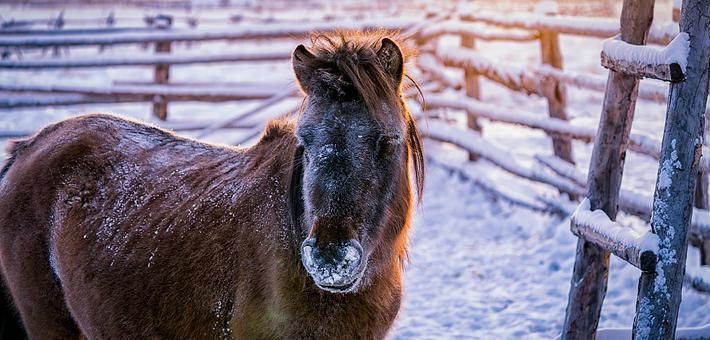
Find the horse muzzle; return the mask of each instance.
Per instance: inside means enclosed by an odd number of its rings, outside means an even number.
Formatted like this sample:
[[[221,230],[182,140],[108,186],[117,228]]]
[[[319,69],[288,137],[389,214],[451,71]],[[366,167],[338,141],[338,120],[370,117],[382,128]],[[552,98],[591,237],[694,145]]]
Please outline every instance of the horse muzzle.
[[[338,293],[345,293],[352,292],[356,290],[364,273],[366,265],[366,261],[362,247],[358,241],[352,239],[343,243],[331,243],[322,248],[317,247],[315,238],[308,238],[302,243],[301,250],[301,259],[304,267],[319,288],[329,292]]]

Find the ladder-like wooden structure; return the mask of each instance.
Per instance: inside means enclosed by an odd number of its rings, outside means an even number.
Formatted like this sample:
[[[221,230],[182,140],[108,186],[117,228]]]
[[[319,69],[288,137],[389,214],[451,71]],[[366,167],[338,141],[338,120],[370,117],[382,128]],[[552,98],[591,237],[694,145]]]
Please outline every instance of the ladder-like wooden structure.
[[[683,0],[679,30],[688,34],[690,46],[685,70],[678,64],[656,65],[642,72],[638,69],[625,67],[623,63],[615,63],[602,56],[604,66],[610,68],[603,107],[589,169],[588,184],[589,207],[591,211],[602,210],[610,220],[615,220],[618,208],[618,200],[626,149],[638,93],[639,78],[659,75],[671,75],[666,79],[662,76],[655,77],[671,82],[658,176],[653,204],[652,231],[655,235],[653,247],[643,247],[617,239],[575,217],[571,218],[572,230],[579,237],[576,258],[565,319],[561,339],[594,339],[604,297],[606,293],[610,253],[615,254],[642,270],[633,329],[634,339],[674,339],[683,279],[698,163],[701,155],[705,107],[708,94],[708,61],[710,57],[710,6],[706,0]],[[654,0],[624,0],[621,16],[621,40],[627,44],[644,45],[653,17]]]

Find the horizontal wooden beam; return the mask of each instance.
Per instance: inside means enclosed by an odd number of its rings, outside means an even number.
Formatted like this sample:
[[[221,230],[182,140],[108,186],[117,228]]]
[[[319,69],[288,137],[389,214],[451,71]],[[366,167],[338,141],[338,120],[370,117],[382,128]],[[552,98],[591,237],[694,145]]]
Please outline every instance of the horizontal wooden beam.
[[[630,191],[622,188],[619,193],[619,208],[628,214],[636,216],[645,221],[649,221],[652,211],[652,197],[645,197],[636,192]],[[562,177],[567,178],[586,190],[587,175],[578,169],[573,165],[554,156],[540,156],[538,155],[534,158],[543,165]],[[710,211],[703,209],[693,208],[692,219],[692,225],[689,238],[691,244],[700,247],[705,240],[710,240]]]
[[[164,85],[139,85],[125,86],[121,85],[105,86],[57,85],[36,85],[0,84],[0,91],[27,93],[60,94],[72,95],[64,102],[60,96],[48,97],[45,101],[26,96],[20,96],[13,98],[0,99],[0,108],[6,108],[26,106],[59,105],[66,105],[92,103],[119,102],[129,102],[152,101],[155,96],[161,96],[169,101],[204,101],[215,102],[241,100],[255,100],[266,99],[289,88],[290,84],[279,87],[261,87],[257,86],[235,87],[214,86],[194,88]]]
[[[645,272],[655,271],[658,248],[658,237],[649,230],[636,230],[613,221],[601,210],[590,211],[590,201],[585,198],[571,217],[570,226],[572,232],[579,237],[598,246],[624,260]]]
[[[565,136],[588,143],[594,140],[596,133],[596,129],[586,126],[578,126],[562,120],[553,118],[543,118],[517,109],[484,103],[475,99],[463,98],[451,99],[438,95],[426,95],[427,109],[449,108],[465,111],[478,117],[500,122],[519,125],[542,130],[553,136]],[[629,138],[629,149],[633,151],[653,157],[657,160],[660,149],[660,143],[646,136],[631,134]]]
[[[651,46],[629,44],[617,38],[608,39],[604,42],[601,54],[601,63],[604,67],[627,75],[639,78],[650,78],[672,82],[679,82],[683,80],[689,46],[689,38],[687,33],[684,32],[677,35],[668,45],[663,48],[659,48]]]
[[[126,57],[113,57],[109,56],[100,58],[43,59],[0,60],[0,69],[45,69],[68,68],[106,67],[125,66],[151,66],[161,64],[166,65],[195,64],[217,63],[234,62],[251,62],[278,61],[289,60],[291,56],[291,50],[286,51],[246,52],[229,54],[215,55],[186,55],[164,54],[141,55]]]
[[[467,21],[479,22],[503,27],[533,30],[544,30],[556,32],[562,34],[607,38],[612,37],[619,33],[620,29],[620,23],[618,19],[583,18],[578,16],[555,16],[535,15],[515,16],[492,12],[480,11],[461,14],[461,19]],[[666,24],[655,25],[651,27],[648,37],[648,42],[659,44],[668,44],[679,31],[677,23],[664,23]]]
[[[312,22],[296,24],[246,24],[224,29],[173,29],[157,30],[149,32],[124,32],[91,34],[91,35],[77,33],[71,34],[53,34],[25,36],[15,35],[0,36],[0,46],[9,47],[30,47],[73,46],[110,45],[144,43],[225,40],[274,39],[279,38],[302,39],[312,32],[332,31],[338,29],[355,29],[359,30],[376,28],[395,29],[404,29],[414,24],[414,20],[393,19],[385,21],[365,21],[353,23],[321,22]]]
[[[421,44],[444,35],[464,35],[473,37],[474,39],[486,41],[516,41],[518,42],[533,41],[539,38],[537,32],[533,32],[520,30],[516,31],[506,30],[493,28],[483,29],[479,26],[465,22],[456,22],[448,21],[431,25],[423,29],[417,34],[412,36]]]
[[[652,64],[641,64],[637,62],[627,60],[610,58],[603,50],[601,53],[601,65],[605,68],[631,76],[639,78],[649,78],[672,82],[678,82],[684,79],[683,71],[678,63],[656,65]]]

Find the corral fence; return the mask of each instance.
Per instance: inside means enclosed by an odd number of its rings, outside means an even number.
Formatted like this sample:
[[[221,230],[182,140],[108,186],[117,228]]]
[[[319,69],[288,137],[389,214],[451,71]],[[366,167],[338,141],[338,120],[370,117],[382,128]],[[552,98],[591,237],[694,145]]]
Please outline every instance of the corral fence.
[[[638,99],[664,104],[669,100],[667,87],[638,81],[642,76],[678,82],[678,65],[631,70],[619,60],[603,55],[601,62],[613,74],[632,74],[625,82],[586,73],[565,71],[559,35],[570,35],[609,39],[621,33],[621,38],[629,43],[670,45],[679,32],[678,23],[653,24],[637,42],[624,37],[624,27],[638,18],[628,15],[619,20],[560,16],[547,8],[534,15],[518,17],[459,9],[457,13],[440,11],[421,20],[394,18],[385,22],[386,28],[400,30],[419,51],[414,70],[424,92],[425,104],[414,95],[409,100],[412,112],[428,120],[421,128],[426,138],[456,146],[468,152],[471,160],[483,159],[513,175],[554,188],[571,200],[583,200],[589,210],[602,209],[610,224],[634,240],[649,236],[650,227],[634,228],[613,223],[617,209],[648,222],[654,214],[654,199],[620,188],[625,150],[662,162],[666,156],[666,142],[630,132],[634,103]],[[0,98],[0,109],[100,103],[152,102],[155,117],[167,121],[169,103],[184,101],[218,102],[248,100],[262,100],[257,107],[219,122],[185,126],[171,125],[169,119],[163,126],[176,130],[200,130],[201,137],[225,128],[249,129],[245,137],[234,143],[245,142],[259,135],[263,125],[243,125],[246,119],[287,99],[301,96],[293,85],[217,84],[183,84],[170,81],[170,66],[181,65],[290,60],[291,50],[221,54],[175,53],[174,45],[211,41],[239,42],[272,39],[302,39],[312,31],[381,28],[384,22],[361,20],[345,23],[334,20],[295,23],[275,20],[236,20],[234,27],[215,29],[193,27],[185,29],[173,28],[173,17],[157,15],[146,21],[149,27],[133,28],[110,27],[52,31],[12,29],[0,32],[0,49],[8,53],[0,63],[2,73],[20,69],[45,69],[148,66],[153,67],[153,81],[148,83],[122,83],[104,87],[88,86],[0,84],[0,92],[23,94]],[[601,303],[606,287],[609,252],[619,256],[646,273],[656,273],[659,253],[617,242],[584,222],[579,207],[572,220],[572,229],[580,238],[581,249],[595,247],[595,258],[579,250],[574,280],[592,267],[595,275],[584,296],[576,298],[574,285],[563,336],[569,338],[596,331]],[[508,151],[483,137],[480,119],[544,131],[552,140],[552,155],[542,151],[534,157],[538,166],[527,166]],[[427,155],[430,163],[469,179],[485,190],[513,204],[537,211],[569,215],[575,213],[575,208],[556,196],[519,197],[462,167],[449,164],[433,155]],[[702,157],[696,168],[697,187],[688,238],[690,243],[700,249],[702,265],[710,265],[710,214],[708,203],[708,157]],[[109,46],[127,44],[152,46],[155,54],[124,57],[111,56],[41,59],[21,59],[13,56],[28,48],[60,50],[74,46],[98,46],[101,50]],[[491,59],[475,48],[479,41],[539,42],[542,65],[522,68]],[[606,92],[600,129],[568,122],[567,87]],[[548,108],[547,116],[481,101],[481,76],[513,91],[546,99]],[[595,145],[588,175],[574,165],[573,140]],[[454,124],[439,113],[441,109],[466,114],[466,129]],[[460,47],[441,47],[436,41],[445,36],[460,36]],[[697,290],[709,292],[708,284],[697,278],[686,277],[687,283]],[[0,138],[24,136],[32,131],[1,131]],[[577,313],[572,310],[586,298],[592,309]],[[625,0],[624,9],[645,4],[650,0]],[[446,68],[460,69],[464,77],[454,77]],[[299,108],[294,107],[281,114],[286,116]],[[674,11],[674,19],[680,19],[680,11]],[[706,146],[702,146],[702,155],[708,155]],[[614,104],[624,107],[613,112]],[[452,89],[458,96],[450,96]]]

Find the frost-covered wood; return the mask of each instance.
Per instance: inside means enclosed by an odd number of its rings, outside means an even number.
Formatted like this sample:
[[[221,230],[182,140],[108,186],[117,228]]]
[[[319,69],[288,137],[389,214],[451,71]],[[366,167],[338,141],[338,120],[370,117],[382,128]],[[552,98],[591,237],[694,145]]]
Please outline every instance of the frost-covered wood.
[[[651,218],[652,210],[652,198],[632,191],[621,189],[619,193],[619,209],[627,213],[638,217],[647,222]],[[587,175],[577,169],[574,165],[564,161],[554,156],[535,155],[535,159],[542,164],[550,169],[557,174],[572,181],[581,187],[586,188]],[[693,213],[691,231],[689,239],[691,243],[699,247],[702,246],[703,241],[710,241],[710,211],[706,209],[693,208]]]
[[[489,142],[482,138],[478,132],[472,130],[464,129],[445,123],[438,121],[430,121],[421,124],[420,128],[423,136],[433,140],[453,144],[471,153],[474,153],[494,164],[504,170],[510,173],[530,180],[548,184],[563,191],[579,194],[583,193],[581,188],[569,180],[561,178],[533,168],[527,167],[519,163],[511,156],[509,152],[494,144]]]
[[[601,53],[601,64],[606,68],[640,78],[652,78],[672,82],[677,82],[683,80],[685,70],[687,63],[687,58],[689,39],[687,33],[681,32],[667,46],[662,49],[650,46],[642,46],[629,44],[615,38],[606,40],[603,45],[603,49]]]
[[[477,100],[480,99],[480,78],[476,71],[470,68],[464,68],[464,83],[466,96]],[[466,120],[468,128],[478,132],[483,131],[476,116],[472,112],[467,112]],[[475,47],[475,38],[471,35],[463,35],[461,38],[461,47],[468,50],[473,50]],[[469,161],[476,161],[478,157],[475,153],[469,153]]]
[[[498,105],[484,103],[476,100],[463,98],[451,99],[438,95],[427,95],[426,100],[428,109],[446,108],[462,110],[473,114],[479,117],[494,121],[525,126],[542,130],[549,134],[556,136],[563,136],[589,143],[593,141],[596,136],[596,130],[592,127],[575,125],[563,120],[554,118],[545,118],[512,108]],[[660,143],[645,135],[631,134],[629,138],[629,149],[633,151],[653,157],[658,159],[660,151]]]
[[[598,91],[605,91],[607,79],[597,75],[576,72],[564,71],[545,65],[522,68],[496,62],[478,53],[453,47],[439,49],[436,56],[444,63],[449,66],[464,68],[468,67],[489,79],[499,83],[513,90],[542,96],[546,95],[541,88],[543,83],[549,78],[569,86]],[[661,103],[665,103],[667,98],[667,87],[649,83],[641,83],[639,90],[639,98],[650,100]]]
[[[647,230],[635,229],[613,221],[601,210],[590,210],[590,201],[585,198],[571,217],[570,224],[571,230],[575,235],[600,247],[623,259],[643,271],[654,271],[656,264],[656,255],[658,251],[658,236]]]
[[[684,0],[681,13],[680,26],[682,32],[688,33],[690,41],[685,82],[671,83],[662,146],[662,152],[654,197],[652,224],[653,229],[660,239],[657,269],[655,273],[643,273],[640,280],[636,315],[633,332],[635,339],[670,339],[674,336],[681,297],[681,290],[686,259],[689,229],[692,213],[696,174],[701,154],[703,135],[704,115],[710,81],[710,7],[705,0]]]
[[[577,16],[555,16],[533,15],[525,16],[517,15],[513,16],[497,13],[483,11],[474,13],[462,13],[461,20],[468,21],[480,22],[503,27],[533,30],[537,31],[542,30],[548,30],[563,34],[608,38],[614,36],[620,32],[620,25],[618,21],[610,19],[589,18],[585,18]],[[678,32],[678,27],[673,23],[665,23],[651,27],[648,37],[648,43],[666,44],[672,40]]]
[[[601,210],[612,220],[616,218],[618,207],[618,201],[625,156],[638,89],[638,79],[610,70],[605,94],[603,106],[589,168],[588,183],[588,196],[591,210]],[[596,245],[583,239],[579,239],[563,329],[561,335],[562,339],[593,339],[598,325],[602,304],[606,293],[610,253]],[[654,0],[624,0],[621,16],[621,40],[638,45],[644,44],[653,16]]]
[[[199,87],[195,88],[165,85],[124,85],[102,86],[74,85],[42,85],[0,84],[0,91],[21,92],[52,93],[80,94],[90,96],[116,97],[116,103],[123,99],[128,100],[151,101],[154,96],[163,96],[171,101],[187,101],[191,100],[206,101],[220,101],[266,99],[289,88],[289,86],[284,85],[280,87],[269,86],[247,85],[239,87],[233,86],[223,86]],[[5,102],[12,102],[12,99]]]
[[[475,51],[463,48],[450,47],[437,49],[437,57],[446,65],[469,70],[507,87],[512,90],[517,91],[544,96],[545,94],[541,88],[538,78],[532,73],[518,67],[506,66],[495,62]]]
[[[181,64],[213,63],[236,62],[265,61],[274,61],[289,60],[292,51],[288,51],[261,51],[251,52],[247,51],[236,53],[216,55],[174,55],[169,54],[163,55],[158,54],[154,55],[141,55],[126,57],[125,56],[117,57],[108,56],[101,58],[78,58],[56,59],[33,59],[11,60],[0,60],[0,68],[13,69],[41,69],[64,68],[106,67],[119,66],[150,66],[160,64],[176,65]]]
[[[413,37],[420,42],[425,42],[439,37],[443,35],[467,35],[479,40],[490,41],[500,40],[507,41],[531,41],[537,39],[537,34],[532,32],[526,31],[505,30],[497,28],[491,28],[485,29],[471,23],[456,21],[446,21],[425,27]]]
[[[335,29],[366,29],[371,28],[404,29],[414,24],[413,20],[393,19],[385,21],[337,22],[310,22],[295,24],[244,24],[226,29],[180,29],[158,30],[147,32],[124,32],[93,34],[55,34],[24,36],[16,36],[12,35],[0,36],[0,46],[13,47],[32,47],[106,45],[161,42],[175,42],[221,40],[235,40],[281,38],[302,38],[314,31],[331,31]]]
[[[501,188],[492,181],[483,176],[479,173],[475,173],[464,167],[452,165],[438,159],[434,156],[428,153],[426,160],[428,165],[435,166],[445,170],[451,174],[453,174],[462,179],[471,182],[488,194],[497,199],[500,199],[510,204],[528,209],[534,211],[544,213],[564,214],[567,213],[553,206],[536,204],[535,202],[525,198],[519,197],[512,193],[506,192],[505,189]]]
[[[445,66],[438,61],[434,55],[427,53],[428,54],[423,54],[417,57],[416,64],[419,69],[433,80],[438,82],[447,87],[457,90],[462,89],[462,81],[450,75],[445,72]]]
[[[559,80],[548,78],[543,78],[540,82],[544,94],[548,103],[548,115],[552,118],[567,121],[566,104],[567,99],[566,88]],[[541,59],[542,63],[548,65],[553,68],[560,69],[564,68],[559,43],[559,36],[556,32],[544,30],[540,32],[540,39]],[[568,136],[557,137],[553,136],[552,138],[554,154],[567,162],[574,163],[571,140]],[[573,198],[577,197],[568,193]]]

